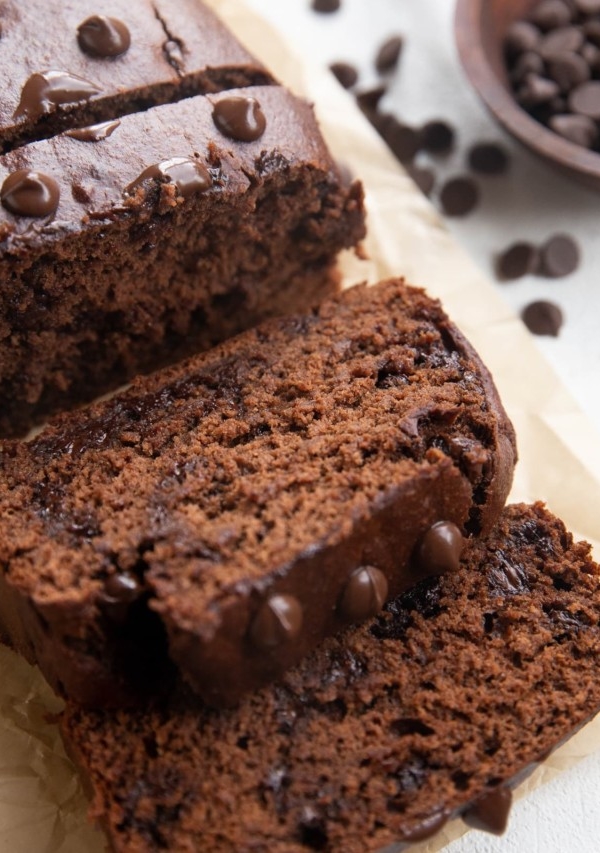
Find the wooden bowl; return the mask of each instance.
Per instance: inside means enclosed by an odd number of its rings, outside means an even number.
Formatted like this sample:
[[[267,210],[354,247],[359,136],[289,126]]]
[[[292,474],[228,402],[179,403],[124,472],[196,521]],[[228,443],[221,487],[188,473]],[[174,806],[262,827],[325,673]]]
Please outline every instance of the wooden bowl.
[[[589,186],[600,190],[600,154],[586,149],[559,136],[534,119],[517,104],[511,92],[503,58],[503,40],[508,27],[516,20],[525,18],[537,0],[457,0],[455,19],[455,35],[462,64],[473,86],[496,119],[515,137],[544,159]]]

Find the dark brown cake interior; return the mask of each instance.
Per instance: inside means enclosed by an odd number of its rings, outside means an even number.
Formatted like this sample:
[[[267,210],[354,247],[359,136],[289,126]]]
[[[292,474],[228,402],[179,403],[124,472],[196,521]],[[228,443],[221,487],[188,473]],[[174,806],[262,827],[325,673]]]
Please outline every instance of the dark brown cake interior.
[[[380,850],[395,841],[409,842],[433,833],[453,813],[482,814],[482,797],[506,803],[501,792],[599,710],[600,690],[597,673],[600,650],[600,573],[585,544],[574,544],[563,524],[538,505],[509,507],[488,539],[469,543],[459,572],[423,584],[391,603],[382,617],[327,642],[276,685],[247,697],[236,711],[209,712],[183,691],[165,707],[157,706],[144,713],[87,712],[70,705],[63,721],[64,738],[94,790],[92,815],[103,824],[115,852],[127,853],[166,849],[294,853],[309,850],[358,852]]]

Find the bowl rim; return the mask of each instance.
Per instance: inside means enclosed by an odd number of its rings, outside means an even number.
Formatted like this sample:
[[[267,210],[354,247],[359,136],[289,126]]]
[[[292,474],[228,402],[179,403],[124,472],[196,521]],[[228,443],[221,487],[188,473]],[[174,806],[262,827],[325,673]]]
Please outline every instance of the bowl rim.
[[[487,57],[480,36],[480,22],[484,4],[490,0],[456,0],[454,23],[455,39],[460,60],[469,80],[483,102],[500,123],[519,140],[537,153],[569,170],[597,179],[600,175],[600,155],[561,137],[530,116],[516,101],[498,77]]]

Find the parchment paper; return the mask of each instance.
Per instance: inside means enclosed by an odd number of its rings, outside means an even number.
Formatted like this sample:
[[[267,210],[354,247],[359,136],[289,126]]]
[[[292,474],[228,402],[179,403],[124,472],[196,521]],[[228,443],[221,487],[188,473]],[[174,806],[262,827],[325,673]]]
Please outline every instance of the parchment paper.
[[[446,309],[471,340],[491,370],[518,434],[520,460],[511,499],[528,501],[543,498],[577,535],[593,543],[597,560],[600,555],[600,525],[596,508],[600,505],[600,438],[539,354],[519,320],[513,316],[493,288],[449,236],[433,208],[403,172],[391,154],[354,105],[353,99],[325,72],[299,60],[270,28],[243,6],[242,0],[208,0],[236,33],[290,88],[314,101],[326,137],[335,156],[349,166],[365,183],[369,216],[369,236],[365,244],[370,260],[360,261],[348,252],[342,262],[345,285],[401,274],[443,300]],[[37,672],[0,646],[0,852],[5,853],[101,853],[105,848],[102,835],[86,824],[86,801],[72,766],[65,755],[55,726],[44,719],[61,706]],[[518,789],[521,795],[600,747],[600,716],[556,752]],[[460,821],[454,821],[432,841],[414,848],[415,853],[435,853],[466,830]]]

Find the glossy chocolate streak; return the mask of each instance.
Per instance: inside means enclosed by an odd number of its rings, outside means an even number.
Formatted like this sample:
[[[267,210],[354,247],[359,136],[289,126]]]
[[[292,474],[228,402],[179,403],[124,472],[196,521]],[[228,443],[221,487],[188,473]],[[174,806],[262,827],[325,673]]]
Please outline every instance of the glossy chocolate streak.
[[[100,89],[93,83],[85,79],[61,70],[51,70],[35,73],[28,79],[23,88],[19,104],[14,114],[15,119],[27,117],[31,119],[36,119],[58,106],[77,103],[86,100],[99,93]]]

